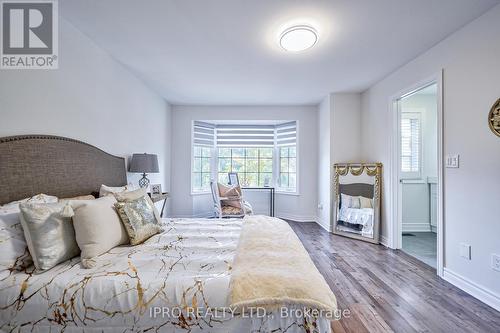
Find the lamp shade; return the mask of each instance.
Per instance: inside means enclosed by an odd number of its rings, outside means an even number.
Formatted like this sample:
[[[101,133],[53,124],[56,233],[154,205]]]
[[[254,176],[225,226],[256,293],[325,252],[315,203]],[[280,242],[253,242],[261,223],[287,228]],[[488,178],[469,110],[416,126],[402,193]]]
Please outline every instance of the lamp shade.
[[[141,154],[133,154],[129,167],[129,172],[144,173],[158,173],[159,171],[157,155],[153,154],[148,154],[145,153]]]

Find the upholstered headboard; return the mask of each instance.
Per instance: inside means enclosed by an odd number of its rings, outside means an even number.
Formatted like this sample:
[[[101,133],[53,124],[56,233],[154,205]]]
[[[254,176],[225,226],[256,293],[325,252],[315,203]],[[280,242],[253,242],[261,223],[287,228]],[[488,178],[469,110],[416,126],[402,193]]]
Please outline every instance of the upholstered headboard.
[[[99,191],[100,185],[105,184],[111,186],[124,186],[127,182],[125,162],[124,158],[111,155],[91,145],[73,139],[55,136],[43,135],[24,135],[0,138],[0,204],[32,196],[41,193],[63,197],[70,197],[91,194]]]
[[[368,198],[373,198],[374,196],[374,185],[370,184],[362,183],[353,183],[349,184],[339,184],[339,192],[345,194],[353,196],[362,196]]]

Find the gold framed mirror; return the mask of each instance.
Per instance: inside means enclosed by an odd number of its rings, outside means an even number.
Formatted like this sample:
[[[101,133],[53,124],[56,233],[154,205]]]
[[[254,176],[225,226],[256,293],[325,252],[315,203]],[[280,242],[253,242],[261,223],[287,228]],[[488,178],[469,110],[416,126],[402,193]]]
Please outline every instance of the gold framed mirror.
[[[382,163],[339,163],[334,165],[333,190],[333,229],[333,233],[378,244],[380,235],[380,212],[382,172]]]

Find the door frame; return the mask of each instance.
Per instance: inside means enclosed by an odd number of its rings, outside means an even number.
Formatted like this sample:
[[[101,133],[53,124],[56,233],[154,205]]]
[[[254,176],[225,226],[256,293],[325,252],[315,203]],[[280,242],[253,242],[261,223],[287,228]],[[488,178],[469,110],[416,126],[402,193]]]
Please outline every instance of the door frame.
[[[444,257],[444,192],[443,145],[443,77],[442,69],[440,71],[429,77],[418,82],[390,97],[389,108],[391,115],[392,125],[390,145],[391,154],[389,192],[389,221],[390,225],[389,232],[388,247],[401,250],[402,244],[402,185],[400,182],[400,125],[400,100],[404,97],[409,95],[425,87],[433,84],[437,84],[437,141],[438,172],[437,193],[438,197],[437,208],[437,258],[436,271],[438,276],[443,277]]]

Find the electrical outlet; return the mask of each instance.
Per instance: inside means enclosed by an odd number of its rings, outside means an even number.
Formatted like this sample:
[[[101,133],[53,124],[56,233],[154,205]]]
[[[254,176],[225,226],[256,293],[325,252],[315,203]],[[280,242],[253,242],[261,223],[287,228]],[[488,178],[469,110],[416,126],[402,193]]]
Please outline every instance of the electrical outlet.
[[[458,154],[454,154],[452,155],[446,155],[446,167],[449,168],[459,168],[459,156]]]
[[[494,254],[492,254],[491,257],[491,267],[493,270],[500,271],[500,255]]]
[[[471,260],[471,246],[468,244],[464,243],[460,243],[460,255],[463,259],[464,258],[468,260]]]

